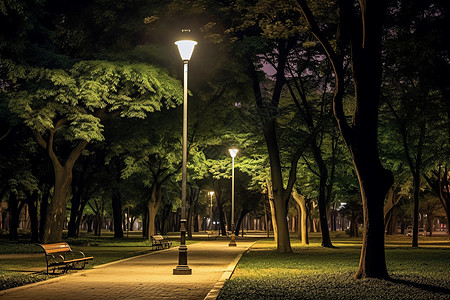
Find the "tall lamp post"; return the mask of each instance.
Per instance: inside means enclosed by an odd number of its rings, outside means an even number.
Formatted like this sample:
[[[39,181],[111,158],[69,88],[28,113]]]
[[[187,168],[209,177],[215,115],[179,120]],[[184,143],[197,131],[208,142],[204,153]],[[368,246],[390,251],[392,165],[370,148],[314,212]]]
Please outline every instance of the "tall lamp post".
[[[175,42],[177,46],[184,65],[184,83],[183,120],[182,162],[182,204],[180,224],[180,234],[181,234],[179,250],[179,261],[177,267],[173,271],[173,275],[188,275],[192,274],[192,269],[190,269],[187,263],[187,248],[185,243],[186,233],[186,192],[187,170],[187,100],[188,92],[187,94],[188,72],[188,63],[192,55],[195,46],[197,42],[191,39],[187,38],[184,38]],[[187,36],[191,31],[187,29],[181,31]]]
[[[212,203],[214,192],[215,191],[210,191],[209,193],[211,197],[210,208],[210,216],[209,229],[212,230]]]
[[[232,229],[230,244],[229,242],[229,246],[236,246],[235,238],[235,234],[234,211],[234,193],[235,195],[234,188],[234,159],[238,151],[238,149],[229,149],[230,154],[232,158],[232,203],[231,222],[231,231]]]

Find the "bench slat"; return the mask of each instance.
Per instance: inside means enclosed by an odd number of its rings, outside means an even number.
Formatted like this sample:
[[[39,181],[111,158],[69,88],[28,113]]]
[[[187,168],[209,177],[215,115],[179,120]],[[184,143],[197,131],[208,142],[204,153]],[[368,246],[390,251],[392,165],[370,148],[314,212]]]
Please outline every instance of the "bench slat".
[[[45,244],[40,244],[40,245],[44,250],[47,253],[45,254],[49,254],[61,252],[70,252],[71,250],[70,246],[67,243],[63,242],[64,243]]]
[[[93,257],[83,257],[85,258],[80,258],[68,260],[65,260],[63,263],[67,264],[76,262],[89,260],[93,260]]]

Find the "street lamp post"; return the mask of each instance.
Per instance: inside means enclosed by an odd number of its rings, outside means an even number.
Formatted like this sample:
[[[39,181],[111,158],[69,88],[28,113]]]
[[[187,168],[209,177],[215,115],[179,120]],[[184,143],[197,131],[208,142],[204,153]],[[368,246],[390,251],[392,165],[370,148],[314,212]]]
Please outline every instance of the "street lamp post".
[[[232,158],[232,195],[231,193],[232,199],[232,203],[231,222],[231,231],[232,229],[230,244],[229,242],[229,246],[236,246],[235,238],[235,234],[234,211],[234,193],[235,195],[234,188],[234,159],[238,151],[238,149],[229,149],[230,154]]]
[[[197,43],[196,41],[185,38],[174,42],[177,46],[184,65],[184,83],[183,120],[182,162],[182,203],[180,225],[180,231],[179,262],[177,266],[173,271],[173,275],[188,275],[192,274],[192,269],[190,269],[187,263],[187,247],[185,243],[186,233],[186,192],[187,170],[187,98],[188,94],[187,91],[188,63],[193,52],[194,48]],[[181,32],[186,35],[191,31],[186,29]]]
[[[210,216],[209,229],[212,230],[212,203],[214,192],[215,191],[210,191],[209,193],[211,197],[210,208]]]

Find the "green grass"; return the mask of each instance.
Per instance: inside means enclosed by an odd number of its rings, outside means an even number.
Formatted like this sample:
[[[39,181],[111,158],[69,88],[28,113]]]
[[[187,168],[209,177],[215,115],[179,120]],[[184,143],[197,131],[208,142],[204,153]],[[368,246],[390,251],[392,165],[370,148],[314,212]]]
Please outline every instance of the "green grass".
[[[386,242],[386,257],[387,267],[392,280],[367,279],[355,280],[354,275],[358,267],[361,247],[361,240],[357,238],[348,238],[342,235],[333,236],[334,245],[339,248],[331,249],[320,247],[320,238],[315,234],[311,239],[311,245],[303,246],[293,238],[292,245],[294,253],[281,254],[276,251],[275,242],[268,240],[259,241],[242,257],[231,279],[227,281],[221,291],[218,299],[401,299],[450,299],[450,240],[448,236],[442,237],[426,237],[420,238],[420,248],[410,248],[411,239],[403,236],[389,237]]]
[[[11,242],[7,240],[7,236],[0,237],[0,290],[11,288],[60,276],[62,274],[52,275],[45,274],[46,270],[46,262],[44,253],[41,247],[33,243],[26,242],[27,236],[26,236],[18,242]],[[110,232],[104,232],[100,238],[84,232],[79,239],[65,239],[74,250],[83,251],[86,256],[93,256],[94,260],[89,262],[86,266],[87,270],[95,266],[153,251],[151,247],[151,242],[141,237],[141,232],[136,232],[130,233],[129,238],[115,239]],[[168,237],[173,242],[172,247],[179,246],[179,236],[175,234]],[[186,241],[187,245],[196,241]]]

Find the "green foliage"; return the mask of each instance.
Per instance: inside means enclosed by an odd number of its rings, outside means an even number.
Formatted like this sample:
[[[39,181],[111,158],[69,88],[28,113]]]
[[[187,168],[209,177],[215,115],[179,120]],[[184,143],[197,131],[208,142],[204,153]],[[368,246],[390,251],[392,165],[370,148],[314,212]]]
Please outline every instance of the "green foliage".
[[[53,70],[16,65],[10,62],[6,64],[8,71],[8,77],[11,82],[16,83],[14,90],[8,93],[10,100],[10,109],[24,119],[27,126],[42,133],[48,130],[54,130],[58,120],[67,120],[70,128],[65,131],[67,140],[102,141],[104,138],[102,134],[103,126],[100,122],[109,115],[119,113],[121,117],[134,118],[144,118],[150,113],[174,107],[182,102],[182,89],[179,82],[168,75],[164,70],[148,65],[101,61],[83,61],[76,64],[69,70],[57,69]]]

